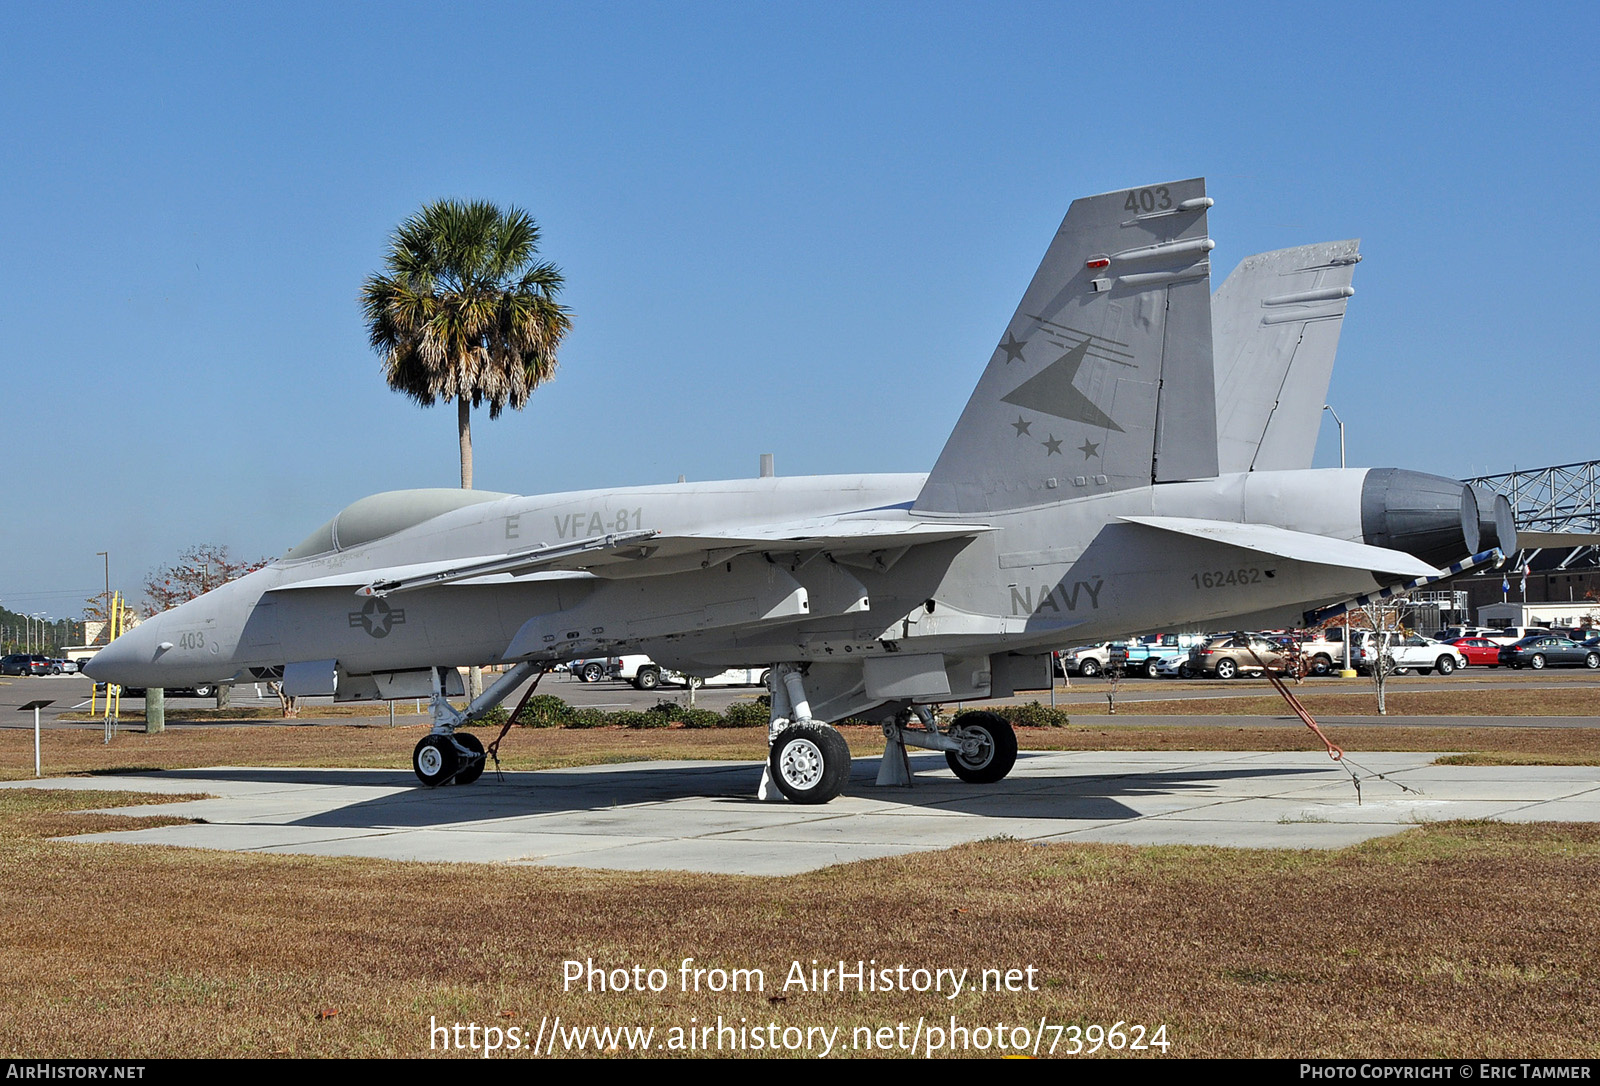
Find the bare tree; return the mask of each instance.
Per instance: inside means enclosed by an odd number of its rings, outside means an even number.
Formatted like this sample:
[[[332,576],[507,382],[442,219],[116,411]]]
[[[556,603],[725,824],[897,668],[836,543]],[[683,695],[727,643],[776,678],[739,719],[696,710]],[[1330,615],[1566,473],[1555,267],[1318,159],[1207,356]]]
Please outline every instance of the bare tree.
[[[266,565],[272,559],[264,558],[253,561],[237,561],[232,558],[226,545],[207,543],[193,546],[182,552],[176,562],[153,571],[146,577],[145,592],[153,613],[169,610]],[[216,708],[228,707],[231,690],[230,684],[219,683],[216,688]]]

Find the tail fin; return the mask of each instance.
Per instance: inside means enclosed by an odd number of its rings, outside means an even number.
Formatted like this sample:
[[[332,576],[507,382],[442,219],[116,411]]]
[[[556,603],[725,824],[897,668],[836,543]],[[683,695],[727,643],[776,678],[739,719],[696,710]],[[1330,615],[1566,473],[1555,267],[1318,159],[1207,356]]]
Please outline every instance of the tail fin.
[[[1358,239],[1289,248],[1245,258],[1217,291],[1212,303],[1218,438],[1218,465],[1222,473],[1310,468],[1337,347],[1355,264],[1360,260]]]
[[[1091,494],[1217,474],[1215,386],[1212,367],[1207,220],[1204,179],[1192,179],[1074,200],[913,508],[921,512],[967,514],[1017,508]]]

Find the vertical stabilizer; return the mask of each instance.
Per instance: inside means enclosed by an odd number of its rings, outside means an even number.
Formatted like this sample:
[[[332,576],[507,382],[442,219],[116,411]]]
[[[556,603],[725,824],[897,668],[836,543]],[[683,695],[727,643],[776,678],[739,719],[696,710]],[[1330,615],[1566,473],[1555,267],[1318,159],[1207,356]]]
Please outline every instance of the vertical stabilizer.
[[[1193,179],[1099,195],[1074,201],[915,504],[918,512],[967,514],[1018,508],[1097,493],[1217,475],[1216,402],[1212,364],[1207,217],[1204,179]]]
[[[1215,366],[1219,469],[1225,473],[1258,470],[1294,470],[1310,468],[1348,297],[1355,265],[1359,260],[1359,240],[1345,240],[1280,250],[1245,258],[1217,291],[1212,303]]]

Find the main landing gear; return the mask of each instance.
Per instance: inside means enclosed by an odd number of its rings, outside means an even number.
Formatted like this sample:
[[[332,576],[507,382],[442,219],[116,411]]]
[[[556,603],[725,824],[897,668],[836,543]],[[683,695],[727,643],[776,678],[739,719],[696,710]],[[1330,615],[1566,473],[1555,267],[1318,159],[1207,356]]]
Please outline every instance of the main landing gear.
[[[924,706],[914,706],[883,726],[887,745],[876,783],[881,786],[909,786],[912,780],[905,747],[910,746],[943,751],[948,765],[958,778],[969,783],[993,783],[1004,779],[1015,765],[1018,749],[1015,733],[1008,721],[993,712],[972,711],[959,714],[944,732],[939,730],[930,710]],[[913,717],[920,721],[921,727],[908,727]]]
[[[850,780],[851,760],[846,741],[836,728],[812,718],[799,666],[778,663],[770,670],[768,684],[772,706],[769,728],[769,756],[757,796],[765,801],[781,796],[795,803],[822,804],[836,797]],[[876,783],[880,785],[910,786],[911,778],[906,746],[943,751],[954,775],[969,783],[995,783],[1005,778],[1015,766],[1019,751],[1013,726],[997,714],[984,711],[963,712],[942,732],[926,705],[907,708],[883,727],[887,742]]]
[[[429,703],[434,725],[431,733],[418,742],[413,753],[413,769],[423,785],[434,787],[451,784],[464,785],[474,783],[483,773],[486,757],[485,750],[480,740],[470,732],[457,730],[495,709],[524,681],[541,668],[536,663],[524,662],[513,667],[462,711],[450,706],[445,690],[443,669],[431,668],[433,692]]]

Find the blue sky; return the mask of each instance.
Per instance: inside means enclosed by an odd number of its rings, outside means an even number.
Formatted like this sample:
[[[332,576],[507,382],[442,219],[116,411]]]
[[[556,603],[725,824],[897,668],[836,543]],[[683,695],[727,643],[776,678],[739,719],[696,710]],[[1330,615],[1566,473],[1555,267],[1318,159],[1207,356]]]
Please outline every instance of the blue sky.
[[[1330,398],[1346,422],[1351,466],[1395,465],[1458,476],[1594,458],[1594,279],[1599,11],[1594,5],[765,4],[6,5],[0,12],[5,152],[0,162],[0,367],[5,475],[0,523],[0,604],[72,616],[104,577],[97,551],[111,551],[113,581],[137,595],[146,573],[196,542],[223,542],[242,558],[279,554],[347,502],[379,490],[457,483],[453,408],[423,409],[385,387],[355,300],[397,224],[433,198],[479,198],[526,207],[544,228],[544,254],[563,268],[575,324],[556,378],[521,411],[475,425],[477,487],[526,493],[755,474],[760,452],[775,452],[780,474],[926,470],[933,462],[1063,213],[1074,196],[1195,175],[1208,177],[1216,281],[1250,252],[1359,235],[1364,247]],[[1338,463],[1331,422],[1319,442],[1319,465]]]

